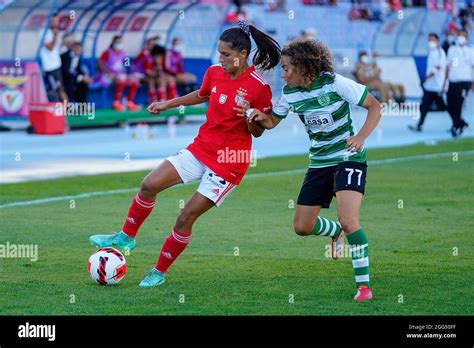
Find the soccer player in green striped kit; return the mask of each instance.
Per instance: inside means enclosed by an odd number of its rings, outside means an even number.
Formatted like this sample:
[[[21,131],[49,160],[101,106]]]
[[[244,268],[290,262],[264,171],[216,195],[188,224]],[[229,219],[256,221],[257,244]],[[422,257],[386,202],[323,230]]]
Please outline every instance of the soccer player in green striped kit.
[[[274,128],[291,111],[297,113],[305,126],[311,142],[309,153],[310,163],[299,195],[294,218],[294,229],[297,234],[303,236],[313,235],[320,236],[328,236],[332,238],[332,258],[339,259],[344,249],[344,233],[349,241],[357,290],[354,300],[363,301],[372,299],[369,274],[368,240],[365,232],[359,223],[359,212],[365,189],[366,171],[367,166],[364,145],[365,140],[377,125],[381,116],[381,107],[378,101],[368,92],[368,88],[334,72],[331,52],[323,43],[313,40],[291,41],[282,51],[281,63],[282,69],[282,77],[286,82],[281,95],[269,116],[256,109],[247,112],[251,121],[257,121],[264,127],[268,129]],[[366,121],[359,132],[352,123],[351,105],[356,104],[368,110]],[[319,215],[321,208],[328,208],[335,194],[339,221],[332,221]]]

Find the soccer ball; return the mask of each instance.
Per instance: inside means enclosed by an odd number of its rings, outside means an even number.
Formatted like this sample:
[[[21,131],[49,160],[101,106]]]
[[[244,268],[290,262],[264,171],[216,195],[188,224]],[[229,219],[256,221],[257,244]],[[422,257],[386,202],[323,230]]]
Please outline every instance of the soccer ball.
[[[93,253],[89,259],[88,266],[88,270],[92,279],[101,285],[114,285],[120,282],[121,279],[125,276],[126,270],[126,261],[124,255],[119,250],[109,247],[99,249]]]

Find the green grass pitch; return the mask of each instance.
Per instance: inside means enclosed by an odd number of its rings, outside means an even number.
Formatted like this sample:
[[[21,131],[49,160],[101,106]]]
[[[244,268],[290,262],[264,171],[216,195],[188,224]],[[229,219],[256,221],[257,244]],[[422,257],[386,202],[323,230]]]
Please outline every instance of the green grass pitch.
[[[38,244],[37,262],[22,258],[0,258],[0,315],[463,315],[472,315],[474,306],[472,272],[474,249],[473,239],[474,155],[460,152],[474,149],[474,139],[463,139],[430,146],[425,145],[368,150],[369,164],[366,193],[361,214],[361,223],[369,237],[370,266],[374,300],[368,303],[357,303],[352,299],[355,289],[350,257],[335,261],[325,256],[325,247],[331,241],[326,237],[299,237],[293,233],[291,200],[296,200],[304,173],[246,178],[220,208],[211,210],[195,224],[191,244],[169,270],[166,284],[158,288],[142,289],[137,286],[146,271],[154,265],[163,241],[170,232],[179,211],[180,200],[188,200],[197,185],[175,187],[160,194],[157,206],[138,234],[137,247],[127,258],[128,273],[119,285],[103,288],[91,280],[87,271],[88,257],[97,249],[88,243],[88,235],[120,229],[133,194],[132,192],[76,199],[74,209],[69,200],[36,205],[0,209],[1,226],[0,244]],[[1,185],[0,204],[99,191],[138,187],[146,172],[134,172]],[[306,168],[307,155],[261,159],[248,173],[262,173]],[[372,160],[459,151],[457,162],[453,156],[371,165]],[[330,209],[322,211],[324,216],[335,218],[335,200]]]

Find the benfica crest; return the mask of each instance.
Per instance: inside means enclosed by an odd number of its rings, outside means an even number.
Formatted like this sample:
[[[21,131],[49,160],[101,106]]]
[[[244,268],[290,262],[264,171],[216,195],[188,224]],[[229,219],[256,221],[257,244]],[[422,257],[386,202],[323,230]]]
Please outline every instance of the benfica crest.
[[[239,88],[236,92],[235,101],[237,105],[241,106],[246,102],[247,102],[244,97],[247,95],[247,91],[245,89],[241,88]]]

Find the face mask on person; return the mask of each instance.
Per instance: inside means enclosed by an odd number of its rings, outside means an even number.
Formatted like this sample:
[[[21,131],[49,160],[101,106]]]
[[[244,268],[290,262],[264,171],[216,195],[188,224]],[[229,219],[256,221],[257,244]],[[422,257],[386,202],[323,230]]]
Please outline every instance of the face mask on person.
[[[466,44],[467,41],[465,37],[461,35],[457,37],[457,41],[458,45],[462,46]]]
[[[451,44],[455,43],[456,39],[457,38],[453,35],[448,35],[447,37],[447,41]]]
[[[438,44],[437,43],[433,41],[429,41],[428,44],[430,50],[433,50],[437,48],[438,46]]]
[[[369,63],[369,57],[366,55],[362,55],[360,59],[362,63],[367,64]]]
[[[115,43],[114,45],[113,43],[113,48],[116,50],[122,50],[123,48],[123,44],[121,43]]]
[[[177,52],[182,53],[183,51],[183,46],[182,44],[178,44],[174,46],[173,45],[173,50]]]

